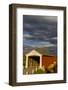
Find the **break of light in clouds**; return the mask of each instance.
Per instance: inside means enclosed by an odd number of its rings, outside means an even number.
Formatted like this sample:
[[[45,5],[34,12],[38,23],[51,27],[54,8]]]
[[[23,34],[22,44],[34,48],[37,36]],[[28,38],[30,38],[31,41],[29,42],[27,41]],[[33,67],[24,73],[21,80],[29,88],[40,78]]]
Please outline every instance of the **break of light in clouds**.
[[[23,38],[24,42],[23,40],[24,46],[37,47],[41,47],[39,48],[44,47],[55,47],[57,43],[57,17],[55,16],[37,16],[27,15],[23,15],[23,36],[24,40]]]

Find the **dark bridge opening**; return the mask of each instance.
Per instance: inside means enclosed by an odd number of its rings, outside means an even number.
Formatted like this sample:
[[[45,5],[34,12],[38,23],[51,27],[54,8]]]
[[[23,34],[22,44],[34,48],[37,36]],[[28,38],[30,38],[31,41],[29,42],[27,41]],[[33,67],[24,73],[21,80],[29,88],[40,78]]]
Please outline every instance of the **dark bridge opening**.
[[[35,61],[39,64],[40,62],[40,57],[38,56],[29,56],[29,59],[31,59]]]
[[[39,66],[40,62],[40,57],[38,56],[29,56],[28,59],[28,66],[30,67],[33,66],[31,67]]]

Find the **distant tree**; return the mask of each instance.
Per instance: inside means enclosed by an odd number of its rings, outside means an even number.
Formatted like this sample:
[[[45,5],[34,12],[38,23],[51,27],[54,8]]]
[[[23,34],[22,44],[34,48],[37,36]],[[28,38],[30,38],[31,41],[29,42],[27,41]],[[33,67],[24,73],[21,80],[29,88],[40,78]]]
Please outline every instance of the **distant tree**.
[[[26,61],[26,57],[27,56],[23,55],[23,65],[25,68]]]
[[[46,48],[45,50],[45,54],[49,54],[50,52],[49,48]]]
[[[40,53],[44,54],[45,55],[50,54],[50,52],[49,48],[43,47],[42,48],[38,48],[34,49],[36,50]]]

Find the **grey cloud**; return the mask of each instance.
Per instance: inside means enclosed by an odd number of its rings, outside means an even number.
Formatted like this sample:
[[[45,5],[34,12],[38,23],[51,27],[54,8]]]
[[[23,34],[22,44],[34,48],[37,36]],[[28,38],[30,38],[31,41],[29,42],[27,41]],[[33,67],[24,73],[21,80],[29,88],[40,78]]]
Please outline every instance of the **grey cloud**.
[[[23,32],[24,44],[25,46],[36,47],[41,47],[39,48],[44,47],[56,47],[57,43],[57,17],[55,16],[36,16],[28,15],[24,15],[23,18]]]

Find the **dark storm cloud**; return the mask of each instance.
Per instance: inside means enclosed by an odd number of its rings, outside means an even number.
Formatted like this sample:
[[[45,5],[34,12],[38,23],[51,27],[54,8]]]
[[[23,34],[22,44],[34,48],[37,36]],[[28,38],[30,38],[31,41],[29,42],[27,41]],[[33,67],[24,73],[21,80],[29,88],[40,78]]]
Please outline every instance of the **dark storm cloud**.
[[[24,45],[26,45],[34,47],[52,47],[56,46],[57,38],[57,17],[55,16],[36,16],[28,15],[24,15],[23,18],[23,32],[24,30],[23,34],[24,32],[23,36],[24,40]]]

